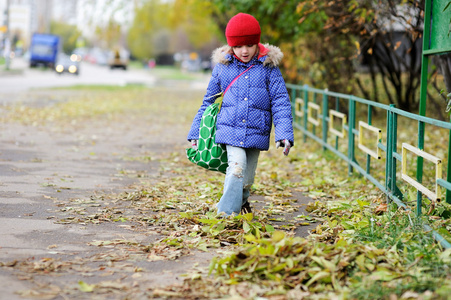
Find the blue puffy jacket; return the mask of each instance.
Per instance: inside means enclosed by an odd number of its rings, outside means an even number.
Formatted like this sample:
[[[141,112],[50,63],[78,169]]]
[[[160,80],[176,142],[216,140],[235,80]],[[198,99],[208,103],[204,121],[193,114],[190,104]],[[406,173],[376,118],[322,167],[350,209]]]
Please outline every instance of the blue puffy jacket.
[[[212,57],[213,61],[217,63],[214,69],[202,104],[194,119],[187,140],[199,139],[199,126],[202,115],[206,108],[216,100],[215,95],[225,90],[234,79],[251,65],[254,65],[236,80],[226,93],[217,120],[216,143],[225,144],[243,148],[251,148],[263,150],[268,150],[271,129],[273,120],[275,127],[275,141],[287,139],[294,145],[292,118],[292,109],[287,89],[278,65],[283,56],[281,50],[274,46],[259,44],[259,55],[255,57],[248,63],[243,63],[234,56],[229,46],[224,46],[214,51]]]

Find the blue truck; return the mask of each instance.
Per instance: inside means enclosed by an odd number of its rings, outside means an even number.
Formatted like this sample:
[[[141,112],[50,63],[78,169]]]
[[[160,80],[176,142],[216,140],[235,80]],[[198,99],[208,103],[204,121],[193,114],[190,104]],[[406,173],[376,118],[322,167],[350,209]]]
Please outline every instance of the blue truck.
[[[41,65],[46,66],[44,67],[54,68],[60,47],[60,40],[59,36],[50,34],[46,34],[34,33],[31,40],[30,47],[30,61],[29,63],[31,68]]]

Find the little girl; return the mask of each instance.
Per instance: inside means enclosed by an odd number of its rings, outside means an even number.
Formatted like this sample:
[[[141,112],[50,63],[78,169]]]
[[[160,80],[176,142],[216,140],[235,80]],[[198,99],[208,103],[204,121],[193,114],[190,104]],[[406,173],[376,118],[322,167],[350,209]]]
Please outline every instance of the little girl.
[[[212,58],[216,65],[213,71],[203,102],[194,119],[187,138],[195,148],[199,137],[199,127],[202,115],[207,107],[216,100],[214,96],[225,90],[236,77],[237,79],[229,88],[223,99],[222,106],[217,118],[216,143],[227,145],[228,167],[226,171],[223,194],[217,206],[218,213],[223,213],[227,215],[251,212],[248,200],[250,189],[253,183],[260,151],[265,151],[269,149],[271,126],[274,121],[276,147],[284,146],[283,154],[287,155],[294,142],[292,122],[292,109],[288,93],[278,65],[284,55],[278,47],[260,44],[261,29],[257,20],[249,14],[239,13],[230,19],[227,25],[225,33],[228,45],[219,48],[213,52]]]

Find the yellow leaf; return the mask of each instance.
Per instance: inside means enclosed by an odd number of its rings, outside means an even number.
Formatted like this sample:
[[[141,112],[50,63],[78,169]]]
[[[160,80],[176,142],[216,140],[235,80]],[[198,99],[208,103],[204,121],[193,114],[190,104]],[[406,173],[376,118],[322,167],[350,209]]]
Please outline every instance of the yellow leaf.
[[[355,260],[357,264],[361,270],[365,270],[365,266],[364,261],[365,261],[365,257],[362,253],[361,255],[357,256],[356,260]]]
[[[373,271],[375,269],[375,265],[371,263],[367,263],[369,264],[365,264],[365,266],[369,271]]]
[[[170,297],[181,297],[182,295],[181,293],[177,292],[168,291],[160,289],[157,289],[153,290],[153,296]]]
[[[388,270],[379,270],[374,272],[373,272],[369,278],[374,281],[390,281],[394,279],[399,277],[399,275]]]
[[[296,12],[298,13],[302,12],[303,9],[306,3],[304,2],[303,4],[302,2],[297,5]]]
[[[257,242],[257,240],[255,236],[251,234],[247,234],[249,235],[245,235],[244,237],[246,241],[251,242]]]
[[[314,282],[327,277],[330,277],[331,274],[328,272],[321,271],[316,274],[306,283],[306,287],[310,286]]]
[[[319,265],[325,269],[327,269],[331,271],[332,273],[335,269],[335,264],[327,260],[322,257],[320,257],[312,256],[311,259],[313,260]]]
[[[357,41],[355,41],[355,43],[357,50],[358,54],[360,54],[360,43]]]
[[[285,233],[281,231],[275,231],[272,235],[272,240],[276,243],[280,241],[285,238]]]
[[[88,284],[83,281],[79,281],[78,284],[79,285],[78,287],[80,291],[88,293],[94,292],[93,291],[95,287],[95,284]]]

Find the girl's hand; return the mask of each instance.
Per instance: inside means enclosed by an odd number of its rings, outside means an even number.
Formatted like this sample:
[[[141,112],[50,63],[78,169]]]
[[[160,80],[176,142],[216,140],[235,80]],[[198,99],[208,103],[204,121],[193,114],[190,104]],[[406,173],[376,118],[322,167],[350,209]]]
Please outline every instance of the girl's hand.
[[[283,153],[286,157],[288,155],[291,147],[291,142],[286,139],[282,140],[284,141],[277,141],[276,144],[276,148],[280,148],[278,147],[283,146],[284,148]]]
[[[199,141],[195,140],[191,140],[192,148],[195,150],[197,150],[197,142]]]

